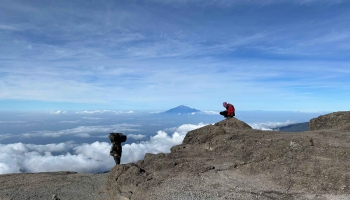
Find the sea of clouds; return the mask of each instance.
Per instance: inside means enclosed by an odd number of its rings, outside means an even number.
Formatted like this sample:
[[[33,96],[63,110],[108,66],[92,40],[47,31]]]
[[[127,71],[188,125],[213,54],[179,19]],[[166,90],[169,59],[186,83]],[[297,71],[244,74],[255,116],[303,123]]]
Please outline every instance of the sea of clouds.
[[[79,144],[70,141],[61,143],[40,145],[19,143],[7,144],[0,144],[0,174],[28,172],[40,172],[63,171],[74,171],[82,173],[98,173],[108,171],[115,165],[113,158],[109,156],[111,144],[106,142],[98,142]],[[137,162],[138,160],[143,159],[146,153],[169,153],[172,146],[181,144],[187,132],[204,126],[207,124],[200,123],[198,124],[185,124],[176,128],[165,130],[168,131],[173,130],[173,133],[170,134],[164,131],[158,131],[156,135],[151,136],[149,140],[136,143],[124,144],[121,163]],[[139,138],[143,135],[131,135],[133,134],[127,136],[130,137]]]
[[[64,171],[75,171],[81,173],[99,173],[107,171],[115,164],[113,159],[109,154],[111,144],[106,142],[101,142],[97,141],[92,143],[76,144],[73,141],[63,142],[64,143],[39,145],[19,143],[7,144],[0,144],[0,174],[28,172],[41,172]],[[205,126],[204,122],[197,124],[184,124],[178,127],[158,131],[154,136],[151,136],[149,140],[123,145],[123,150],[121,163],[137,162],[138,160],[143,159],[146,153],[169,153],[171,147],[181,144],[187,132]],[[274,128],[295,123],[291,121],[284,122],[251,123],[250,125],[255,129],[266,130],[271,130]],[[128,134],[128,138],[139,139],[145,139],[145,135]]]

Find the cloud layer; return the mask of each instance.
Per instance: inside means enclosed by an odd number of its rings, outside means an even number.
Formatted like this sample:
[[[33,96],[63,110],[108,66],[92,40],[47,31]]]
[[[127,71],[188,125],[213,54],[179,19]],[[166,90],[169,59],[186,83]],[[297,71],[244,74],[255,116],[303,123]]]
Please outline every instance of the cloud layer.
[[[70,171],[96,173],[107,171],[115,164],[113,158],[109,156],[110,144],[105,142],[96,142],[89,144],[76,144],[72,142],[64,142],[66,143],[38,145],[18,143],[10,144],[0,144],[0,174],[27,172],[39,172],[62,171]],[[121,161],[123,163],[135,162],[143,158],[146,153],[169,153],[172,146],[180,144],[188,131],[202,127],[206,124],[201,123],[196,125],[190,124],[185,124],[180,126],[171,134],[163,131],[159,131],[147,141],[123,145],[123,153]],[[129,135],[129,137],[138,139],[143,138],[143,135]]]
[[[62,130],[58,131],[37,131],[26,133],[21,134],[22,137],[30,138],[31,137],[52,137],[71,136],[82,137],[84,138],[89,137],[94,135],[98,135],[102,133],[119,131],[120,132],[127,132],[131,131],[135,132],[140,131],[139,126],[140,125],[138,125],[123,123],[124,124],[119,124],[104,126],[100,125],[96,126],[80,126],[75,128]],[[136,137],[141,137],[141,135],[135,136],[137,135],[131,135],[131,137],[138,138]],[[70,122],[64,122],[67,123],[72,123]]]
[[[285,122],[272,122],[256,123],[252,123],[248,124],[254,129],[263,130],[272,130],[276,128],[285,126],[297,123],[298,122],[291,121],[287,121]]]

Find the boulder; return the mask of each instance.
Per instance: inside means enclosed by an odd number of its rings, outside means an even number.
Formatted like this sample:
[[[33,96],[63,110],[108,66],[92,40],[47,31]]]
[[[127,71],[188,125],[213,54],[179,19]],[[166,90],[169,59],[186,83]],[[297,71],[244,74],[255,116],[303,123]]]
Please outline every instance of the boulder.
[[[213,125],[217,126],[224,127],[231,129],[240,129],[242,130],[247,129],[251,129],[253,128],[246,123],[238,119],[233,117],[234,118],[228,118],[219,122],[218,122]]]

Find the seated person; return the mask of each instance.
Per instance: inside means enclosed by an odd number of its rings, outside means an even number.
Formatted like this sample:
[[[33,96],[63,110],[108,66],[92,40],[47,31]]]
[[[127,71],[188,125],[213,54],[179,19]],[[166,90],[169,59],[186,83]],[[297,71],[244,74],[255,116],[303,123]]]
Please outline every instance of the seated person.
[[[225,102],[223,102],[223,106],[227,109],[224,111],[220,112],[220,115],[222,115],[226,118],[231,118],[235,116],[235,109],[233,105],[229,103]]]

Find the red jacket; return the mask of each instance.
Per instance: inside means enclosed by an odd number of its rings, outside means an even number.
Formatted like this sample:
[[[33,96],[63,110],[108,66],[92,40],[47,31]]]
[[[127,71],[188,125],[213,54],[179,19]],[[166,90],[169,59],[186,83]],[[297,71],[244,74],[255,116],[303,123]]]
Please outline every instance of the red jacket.
[[[227,115],[230,116],[235,116],[235,109],[233,105],[228,103],[226,107],[227,113],[228,111]]]

